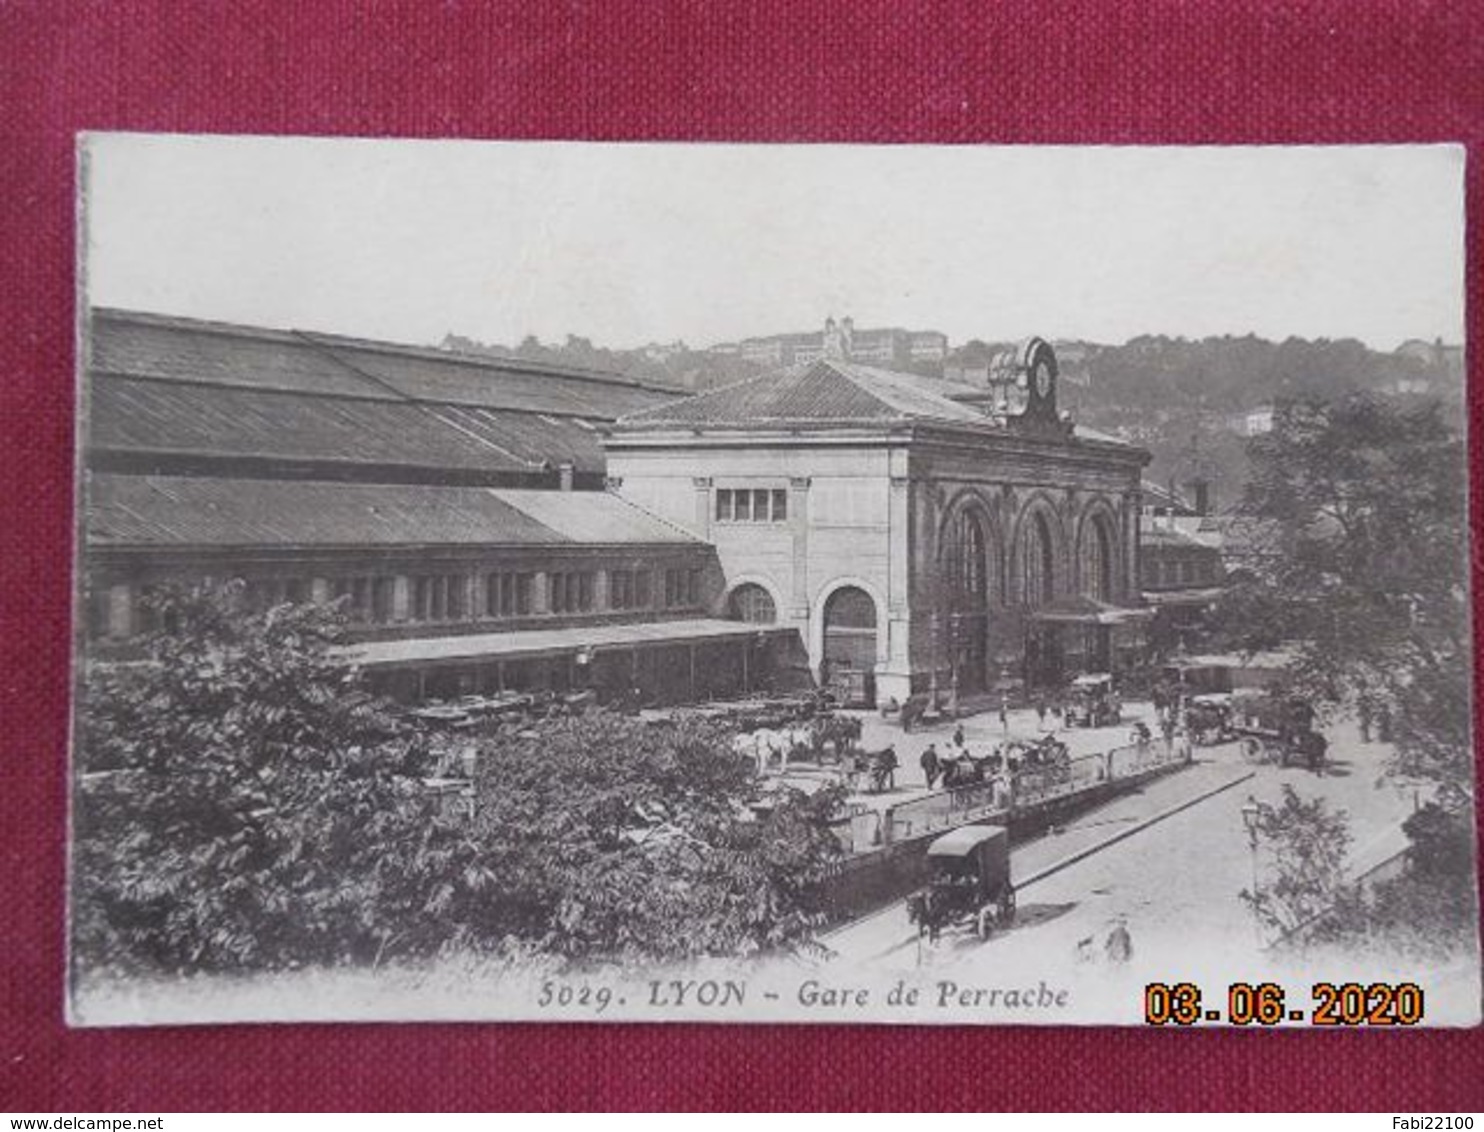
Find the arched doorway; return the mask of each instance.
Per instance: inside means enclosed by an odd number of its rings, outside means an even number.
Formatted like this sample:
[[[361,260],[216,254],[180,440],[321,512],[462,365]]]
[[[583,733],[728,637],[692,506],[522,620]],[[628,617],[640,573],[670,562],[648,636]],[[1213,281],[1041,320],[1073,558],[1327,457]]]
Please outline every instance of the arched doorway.
[[[847,585],[835,590],[825,603],[823,617],[823,657],[821,667],[821,682],[835,688],[847,702],[875,705],[874,673],[877,657],[877,612],[874,600],[862,588]]]
[[[952,518],[945,532],[942,565],[947,621],[945,628],[947,652],[957,688],[962,691],[979,691],[987,687],[991,675],[988,669],[989,645],[989,608],[997,584],[986,525],[981,516],[972,508],[964,508]]]
[[[1055,556],[1052,532],[1045,514],[1038,509],[1023,521],[1020,542],[1020,603],[1028,614],[1052,603],[1055,593]],[[1061,643],[1054,625],[1041,624],[1032,619],[1027,622],[1025,661],[1025,679],[1029,686],[1055,685],[1061,681],[1063,667]]]
[[[756,624],[774,624],[777,619],[776,605],[770,593],[762,586],[755,583],[744,583],[733,590],[728,600],[728,617],[733,620]]]

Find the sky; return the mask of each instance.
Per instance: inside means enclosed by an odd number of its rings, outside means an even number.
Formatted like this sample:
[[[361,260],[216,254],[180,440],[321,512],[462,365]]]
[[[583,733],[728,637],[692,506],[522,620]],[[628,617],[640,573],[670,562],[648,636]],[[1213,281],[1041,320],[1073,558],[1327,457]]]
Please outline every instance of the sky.
[[[91,134],[84,140],[85,289],[94,305],[431,344],[451,332],[493,344],[579,335],[611,348],[682,339],[695,348],[753,335],[819,328],[827,316],[851,315],[857,325],[943,330],[954,343],[1040,336],[1120,343],[1138,334],[1353,337],[1387,351],[1409,337],[1463,341],[1463,149],[1445,146],[1216,148],[818,146],[451,142],[117,134]]]

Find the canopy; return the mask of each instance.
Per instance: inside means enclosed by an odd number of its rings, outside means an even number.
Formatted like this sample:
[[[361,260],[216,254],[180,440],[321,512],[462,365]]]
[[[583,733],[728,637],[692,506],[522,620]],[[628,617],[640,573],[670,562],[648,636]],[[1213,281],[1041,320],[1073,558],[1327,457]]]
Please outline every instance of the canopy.
[[[469,663],[583,652],[663,646],[751,638],[797,632],[792,627],[713,619],[676,620],[593,625],[474,634],[452,634],[435,637],[370,641],[338,647],[335,651],[347,661],[367,668],[444,663]]]
[[[1150,609],[1118,606],[1084,596],[1078,596],[1059,600],[1030,613],[1030,620],[1043,623],[1062,623],[1112,626],[1143,621],[1153,617],[1154,611]]]
[[[951,831],[933,841],[928,851],[930,857],[967,857],[985,843],[1002,838],[1008,840],[1008,831],[1005,827],[997,825],[967,825]]]

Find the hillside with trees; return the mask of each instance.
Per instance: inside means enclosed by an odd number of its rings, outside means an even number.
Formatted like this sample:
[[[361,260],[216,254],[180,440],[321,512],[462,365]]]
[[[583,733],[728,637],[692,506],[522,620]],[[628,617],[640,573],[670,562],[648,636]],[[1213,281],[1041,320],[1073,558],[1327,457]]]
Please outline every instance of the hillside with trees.
[[[589,338],[569,334],[563,343],[544,343],[534,336],[528,336],[515,346],[487,344],[450,332],[440,345],[444,350],[478,356],[515,359],[605,371],[660,384],[668,384],[687,391],[701,391],[763,373],[765,367],[737,357],[690,349],[682,340],[665,344],[655,343],[638,349],[614,349],[594,345]]]
[[[1337,400],[1356,393],[1387,394],[1408,398],[1438,398],[1450,420],[1462,421],[1463,383],[1460,351],[1451,347],[1431,351],[1427,343],[1408,343],[1417,349],[1381,353],[1354,339],[1286,339],[1278,343],[1251,334],[1194,339],[1144,334],[1118,346],[1074,339],[1054,341],[1062,371],[1060,403],[1082,423],[1143,446],[1154,454],[1148,478],[1184,484],[1199,476],[1211,482],[1217,507],[1235,504],[1247,480],[1246,439],[1237,418],[1253,408],[1302,399]],[[597,369],[698,392],[756,375],[767,368],[736,356],[691,349],[682,341],[623,350],[600,347],[587,338],[569,334],[563,343],[544,343],[530,335],[516,346],[492,345],[449,333],[441,346],[451,351]],[[972,380],[993,354],[1016,344],[972,339],[950,352],[946,374]],[[911,370],[928,377],[945,377],[945,363],[918,361]]]

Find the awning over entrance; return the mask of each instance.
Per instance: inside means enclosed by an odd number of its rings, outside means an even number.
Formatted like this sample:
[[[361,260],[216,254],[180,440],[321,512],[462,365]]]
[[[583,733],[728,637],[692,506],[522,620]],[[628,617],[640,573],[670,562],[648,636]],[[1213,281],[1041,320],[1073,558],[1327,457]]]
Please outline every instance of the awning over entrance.
[[[1225,591],[1221,586],[1204,588],[1161,591],[1146,591],[1141,595],[1146,603],[1153,606],[1182,605],[1208,605],[1219,600]]]
[[[1113,626],[1136,623],[1150,619],[1154,614],[1153,609],[1122,607],[1082,596],[1063,599],[1031,612],[1029,616],[1032,621],[1049,624],[1071,624]]]
[[[465,663],[563,655],[585,650],[628,649],[710,642],[797,632],[791,628],[715,619],[691,619],[683,620],[583,626],[363,642],[338,648],[340,657],[366,668],[384,668],[449,663]]]

